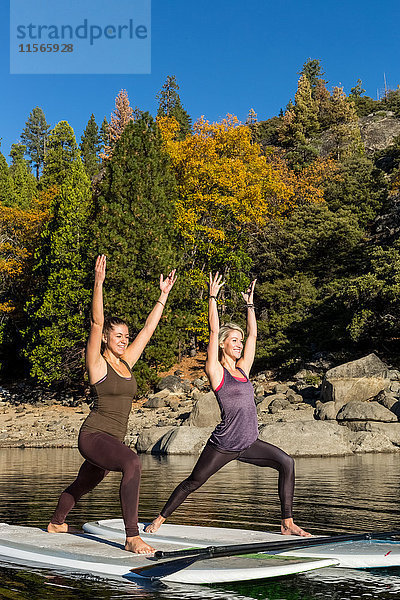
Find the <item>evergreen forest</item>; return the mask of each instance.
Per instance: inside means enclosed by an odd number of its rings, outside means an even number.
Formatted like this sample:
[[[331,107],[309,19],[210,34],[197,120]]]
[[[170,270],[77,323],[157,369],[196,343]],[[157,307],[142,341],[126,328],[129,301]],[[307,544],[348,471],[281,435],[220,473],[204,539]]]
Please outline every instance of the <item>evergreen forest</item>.
[[[259,327],[256,371],[277,367],[289,372],[316,355],[328,353],[337,360],[351,360],[373,350],[392,365],[399,366],[400,305],[400,88],[388,90],[377,100],[367,97],[359,79],[347,94],[341,86],[330,86],[317,59],[310,59],[302,66],[294,95],[278,115],[261,122],[251,107],[245,124],[230,114],[215,124],[202,117],[194,123],[182,104],[175,75],[169,76],[157,96],[159,104],[157,116],[131,106],[126,90],[119,91],[111,117],[98,124],[92,114],[79,141],[68,121],[49,124],[41,107],[34,107],[7,160],[0,152],[0,373],[2,381],[27,381],[43,387],[77,389],[85,385],[84,350],[89,328],[94,260],[99,253],[106,253],[105,311],[128,321],[132,337],[141,328],[158,295],[159,275],[177,267],[178,278],[155,334],[134,370],[142,390],[156,382],[158,372],[205,347],[207,341],[208,271],[223,273],[226,283],[218,302],[221,320],[246,324],[241,292],[257,277],[255,304]]]

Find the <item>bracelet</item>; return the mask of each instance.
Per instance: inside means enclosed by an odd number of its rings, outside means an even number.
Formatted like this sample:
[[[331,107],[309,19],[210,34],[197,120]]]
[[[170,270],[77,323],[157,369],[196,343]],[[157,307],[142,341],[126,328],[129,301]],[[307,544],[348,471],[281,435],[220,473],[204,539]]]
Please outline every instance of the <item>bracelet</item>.
[[[209,298],[210,299],[215,299],[217,302],[217,297],[215,296],[210,295]]]
[[[247,308],[254,308],[254,304],[246,304]]]
[[[165,303],[164,305],[161,301],[157,300],[156,303],[160,303],[163,307],[165,307]]]

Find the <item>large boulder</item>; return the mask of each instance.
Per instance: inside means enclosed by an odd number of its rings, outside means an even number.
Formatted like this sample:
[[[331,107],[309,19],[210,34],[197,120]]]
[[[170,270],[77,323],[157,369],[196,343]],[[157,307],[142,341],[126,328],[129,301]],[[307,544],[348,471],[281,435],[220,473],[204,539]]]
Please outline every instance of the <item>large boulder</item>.
[[[322,401],[327,402],[334,401],[339,410],[345,404],[354,401],[362,401],[372,398],[389,385],[390,381],[387,377],[387,366],[373,353],[365,357],[340,365],[330,370],[326,373],[322,383],[321,396]]]
[[[341,408],[336,417],[338,421],[367,421],[396,422],[397,418],[395,414],[377,402],[376,401],[368,402],[352,401]]]
[[[136,444],[136,448],[137,452],[142,453],[150,453],[154,450],[156,453],[160,441],[164,435],[174,428],[170,426],[159,427],[155,426],[148,429],[142,430],[139,435]]]
[[[219,406],[216,398],[214,392],[210,391],[210,392],[199,395],[198,394],[196,403],[193,408],[187,421],[187,425],[194,427],[214,427],[221,421],[221,415]]]
[[[278,423],[264,426],[260,428],[260,439],[279,447],[289,454],[295,456],[330,456],[352,454],[352,448],[350,440],[351,432],[338,424],[326,421],[319,421],[312,420],[308,421],[286,422],[284,426]]]
[[[380,150],[386,149],[393,141],[396,136],[400,135],[400,123],[392,111],[378,111],[380,112],[363,117],[359,120],[361,137],[366,149],[367,153],[371,153]]]
[[[145,408],[162,408],[167,406],[166,401],[164,398],[153,396],[153,397],[147,400],[142,406]]]
[[[317,402],[314,415],[316,419],[323,420],[336,420],[338,410],[334,401],[329,402],[321,403],[323,402]]]
[[[369,432],[365,431],[363,432],[353,433],[351,440],[353,448],[353,452],[357,453],[376,452],[393,452],[398,450],[388,438],[387,436],[381,433]]]
[[[213,429],[209,427],[177,427],[164,435],[160,442],[159,451],[162,454],[181,454],[186,455],[195,454],[200,454],[206,443]]]
[[[368,432],[383,436],[390,440],[395,446],[400,447],[400,423],[389,423],[369,421],[355,421],[351,422],[345,422],[346,426],[353,432]]]

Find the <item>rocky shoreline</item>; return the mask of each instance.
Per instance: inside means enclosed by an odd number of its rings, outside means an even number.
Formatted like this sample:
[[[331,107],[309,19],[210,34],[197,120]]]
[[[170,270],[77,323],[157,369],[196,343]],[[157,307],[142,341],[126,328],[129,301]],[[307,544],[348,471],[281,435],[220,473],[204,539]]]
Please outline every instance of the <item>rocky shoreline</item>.
[[[260,373],[252,379],[259,421],[260,438],[280,447],[293,456],[341,456],[355,453],[400,451],[400,371],[389,369],[374,353],[363,358],[331,368],[329,358],[321,356],[294,375],[292,381],[275,381],[271,372]],[[138,452],[165,454],[199,454],[219,419],[218,405],[204,373],[192,380],[182,377],[181,370],[160,379],[156,392],[134,402],[125,442]],[[55,447],[76,447],[79,428],[90,411],[85,398],[73,398],[65,394],[58,396],[38,391],[0,388],[0,447],[42,448]]]

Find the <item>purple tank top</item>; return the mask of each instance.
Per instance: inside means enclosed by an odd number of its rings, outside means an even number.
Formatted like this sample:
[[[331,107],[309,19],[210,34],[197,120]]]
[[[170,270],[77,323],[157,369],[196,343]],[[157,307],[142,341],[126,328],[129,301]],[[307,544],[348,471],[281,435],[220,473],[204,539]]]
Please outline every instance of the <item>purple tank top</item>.
[[[220,407],[222,420],[217,426],[211,435],[210,442],[222,449],[232,451],[241,451],[249,447],[258,438],[258,427],[257,412],[255,403],[253,386],[243,371],[238,369],[243,374],[243,378],[239,379],[233,377],[227,369],[223,367],[224,372],[222,382],[215,391],[215,394]]]

